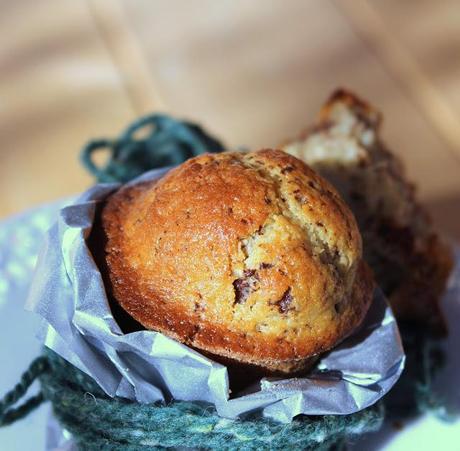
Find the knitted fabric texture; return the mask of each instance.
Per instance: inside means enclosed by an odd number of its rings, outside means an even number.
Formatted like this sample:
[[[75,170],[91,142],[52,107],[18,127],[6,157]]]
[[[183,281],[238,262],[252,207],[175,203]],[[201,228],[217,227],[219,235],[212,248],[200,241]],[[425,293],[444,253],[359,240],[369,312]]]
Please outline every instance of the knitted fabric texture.
[[[283,424],[258,416],[249,416],[241,420],[230,420],[219,417],[212,406],[198,403],[176,401],[169,404],[139,404],[125,399],[108,397],[92,379],[68,363],[52,351],[46,350],[43,356],[37,359],[26,372],[29,382],[32,375],[40,378],[42,399],[51,401],[54,413],[64,428],[72,433],[80,450],[136,450],[159,449],[184,446],[203,449],[242,450],[293,450],[304,449],[327,450],[333,445],[337,447],[346,438],[379,429],[383,418],[383,405],[379,404],[356,414],[345,416],[300,417],[288,424]],[[18,391],[8,395],[17,399]]]
[[[230,420],[219,417],[212,406],[201,403],[175,401],[169,404],[139,404],[125,399],[108,397],[95,381],[50,350],[45,350],[42,356],[33,361],[15,388],[0,401],[0,426],[5,426],[25,416],[44,401],[50,401],[53,406],[53,412],[64,428],[71,432],[79,448],[83,450],[140,450],[173,448],[183,446],[202,449],[281,450],[313,449],[318,450],[342,449],[350,438],[379,429],[385,417],[392,420],[407,418],[421,412],[444,413],[441,403],[433,402],[430,382],[435,368],[439,368],[440,362],[432,357],[439,352],[431,352],[434,343],[430,340],[430,344],[422,344],[416,354],[409,354],[411,361],[420,363],[410,367],[392,392],[376,405],[354,414],[342,416],[299,416],[289,424],[281,424],[256,415],[247,416],[239,420]],[[38,376],[42,391],[17,408],[11,407],[22,398],[29,387]],[[420,346],[423,335],[412,332]],[[421,366],[425,367],[428,373],[422,370]]]

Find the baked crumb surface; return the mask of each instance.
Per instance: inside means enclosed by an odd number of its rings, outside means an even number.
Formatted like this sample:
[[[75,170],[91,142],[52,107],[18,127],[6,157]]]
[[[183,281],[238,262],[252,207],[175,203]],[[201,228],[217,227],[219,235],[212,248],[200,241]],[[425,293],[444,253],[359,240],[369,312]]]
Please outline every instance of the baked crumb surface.
[[[362,260],[361,239],[354,217],[335,189],[298,159],[276,149],[246,153],[229,152],[199,156],[175,168],[159,181],[125,187],[110,197],[102,213],[102,227],[107,237],[106,254],[109,276],[114,297],[126,311],[147,328],[160,331],[198,349],[279,372],[297,371],[313,356],[331,348],[349,334],[361,323],[371,300],[373,289],[372,275]]]
[[[445,289],[446,282],[452,266],[450,251],[437,235],[427,214],[417,201],[414,185],[408,181],[402,162],[386,148],[379,135],[382,116],[378,111],[353,94],[344,90],[338,90],[322,108],[317,123],[298,138],[284,145],[283,150],[303,160],[334,185],[351,208],[358,221],[363,238],[365,258],[375,273],[377,282],[381,285],[399,319],[414,321],[429,325],[434,332],[442,332],[444,324],[439,306],[440,297]]]

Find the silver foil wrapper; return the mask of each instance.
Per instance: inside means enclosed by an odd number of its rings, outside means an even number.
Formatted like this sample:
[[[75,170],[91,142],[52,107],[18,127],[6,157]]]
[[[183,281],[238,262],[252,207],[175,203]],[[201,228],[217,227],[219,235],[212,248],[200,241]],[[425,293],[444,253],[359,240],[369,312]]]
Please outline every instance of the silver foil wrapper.
[[[119,396],[143,403],[171,400],[202,401],[214,405],[220,416],[232,419],[254,411],[281,422],[290,422],[295,415],[351,414],[372,405],[388,392],[398,379],[403,369],[405,359],[395,319],[380,290],[376,290],[373,303],[361,328],[320,360],[308,376],[301,378],[265,378],[247,388],[241,393],[230,393],[227,369],[185,345],[156,332],[145,330],[124,334],[111,313],[101,275],[86,244],[93,222],[97,204],[118,188],[118,184],[99,184],[88,190],[74,204],[61,209],[57,222],[47,234],[38,262],[26,308],[37,313],[45,320],[40,336],[45,345],[94,379],[110,397]],[[167,170],[156,170],[145,174],[134,182],[159,178]]]

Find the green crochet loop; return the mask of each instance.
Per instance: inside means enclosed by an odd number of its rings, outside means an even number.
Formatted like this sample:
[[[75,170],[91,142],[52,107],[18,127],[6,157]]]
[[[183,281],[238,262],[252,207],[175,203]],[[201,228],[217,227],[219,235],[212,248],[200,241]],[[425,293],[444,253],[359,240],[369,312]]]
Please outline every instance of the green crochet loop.
[[[20,380],[13,389],[6,394],[0,401],[0,427],[11,424],[25,416],[41,404],[44,400],[42,393],[31,397],[17,408],[11,407],[20,400],[26,393],[28,389],[37,377],[44,373],[48,368],[48,360],[44,357],[38,357],[32,362],[27,370],[23,374]]]
[[[41,384],[41,393],[30,399],[48,400],[52,403],[54,413],[65,429],[72,433],[80,450],[136,450],[161,449],[184,446],[203,449],[278,450],[295,450],[299,449],[316,450],[340,450],[351,437],[378,430],[385,417],[392,419],[408,418],[419,412],[444,413],[438,402],[433,402],[431,379],[440,365],[438,343],[424,336],[422,332],[415,329],[403,328],[406,345],[410,345],[408,356],[409,367],[392,392],[376,405],[351,415],[341,416],[298,416],[291,424],[280,424],[256,415],[248,416],[238,420],[230,420],[219,417],[212,406],[201,403],[175,401],[167,405],[159,403],[145,405],[119,398],[109,398],[95,381],[50,350],[45,350],[44,355],[34,360],[15,388],[0,401],[0,425],[9,424],[24,416],[38,406],[40,402],[29,404],[30,400],[18,409],[7,410],[22,397],[37,376]]]
[[[190,158],[205,152],[218,152],[224,149],[222,144],[215,138],[209,135],[199,126],[190,122],[180,121],[165,115],[154,114],[139,118],[135,121],[115,140],[106,139],[92,140],[82,149],[81,160],[84,166],[96,177],[99,182],[126,182],[148,170],[158,168],[177,165]],[[106,163],[102,167],[97,166],[92,157],[94,153],[104,150],[109,152],[109,157]],[[148,132],[146,136],[142,138],[137,137],[142,131]]]
[[[336,450],[347,437],[377,430],[381,425],[383,417],[383,403],[352,415],[344,416],[299,417],[289,424],[282,424],[255,415],[239,420],[230,420],[219,417],[212,406],[197,403],[175,401],[169,404],[140,404],[123,399],[108,397],[93,380],[48,349],[44,354],[48,362],[48,370],[40,375],[43,397],[52,402],[54,413],[63,426],[72,433],[80,450],[145,450],[170,448],[184,446],[203,449],[240,450],[328,450],[334,445]]]

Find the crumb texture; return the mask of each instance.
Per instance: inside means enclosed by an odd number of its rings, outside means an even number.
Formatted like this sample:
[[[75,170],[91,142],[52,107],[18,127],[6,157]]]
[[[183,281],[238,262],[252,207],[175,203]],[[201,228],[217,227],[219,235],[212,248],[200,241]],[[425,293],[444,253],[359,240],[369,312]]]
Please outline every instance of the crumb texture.
[[[313,356],[329,349],[353,331],[361,322],[370,302],[373,289],[372,276],[362,260],[361,238],[354,217],[335,189],[298,159],[276,149],[246,153],[231,152],[198,156],[177,167],[156,183],[145,183],[123,188],[110,197],[102,213],[102,227],[107,237],[106,256],[111,288],[117,302],[145,327],[159,331],[201,350],[276,371],[292,371]]]
[[[433,331],[443,332],[443,321],[439,306],[440,297],[444,290],[452,264],[450,252],[434,231],[429,217],[417,201],[414,186],[407,179],[403,165],[399,159],[385,147],[378,134],[382,118],[379,112],[353,94],[344,90],[337,90],[321,110],[317,123],[298,138],[283,146],[283,150],[303,160],[334,185],[351,208],[357,219],[363,236],[365,258],[375,273],[377,281],[388,296],[398,318],[431,325]]]

